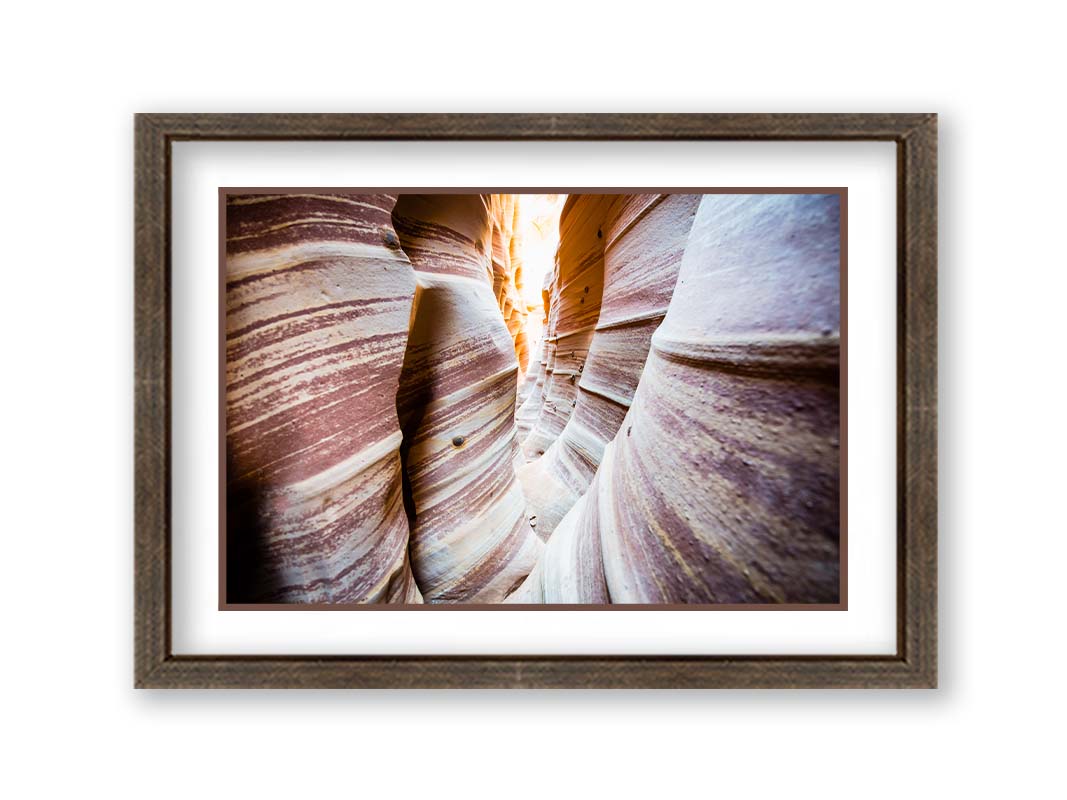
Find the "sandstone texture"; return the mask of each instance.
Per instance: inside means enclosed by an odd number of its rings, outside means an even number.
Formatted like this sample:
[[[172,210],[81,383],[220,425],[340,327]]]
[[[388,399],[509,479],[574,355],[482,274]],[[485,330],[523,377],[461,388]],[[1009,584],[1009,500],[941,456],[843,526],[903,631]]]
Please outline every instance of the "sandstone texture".
[[[499,602],[529,573],[540,554],[541,544],[526,521],[524,496],[513,469],[518,452],[514,421],[518,368],[514,338],[502,315],[502,308],[513,308],[505,267],[493,256],[500,207],[508,208],[496,197],[482,195],[404,195],[392,214],[402,247],[414,267],[416,291],[397,403],[404,438],[402,451],[411,519],[410,552],[415,578],[427,602]]]
[[[579,307],[585,299],[595,315],[580,318],[585,327],[591,317],[594,325],[588,347],[576,346],[578,358],[569,380],[577,373],[571,415],[557,438],[542,456],[518,470],[528,503],[528,513],[536,518],[538,534],[546,539],[566,513],[588,487],[601,462],[606,444],[615,436],[628,409],[645,363],[652,335],[662,321],[671,298],[685,245],[701,195],[583,195],[579,201],[601,214],[596,227],[603,245],[602,256],[592,264],[603,269],[603,280],[577,281],[561,288],[561,296],[579,294]],[[604,285],[599,305],[591,285]],[[565,231],[569,237],[575,229],[568,227]]]
[[[831,603],[840,600],[840,206],[837,194],[580,194],[576,195],[307,193],[228,195],[225,232],[226,600],[232,603],[345,603],[694,604]]]
[[[678,279],[665,319],[652,336],[649,355],[629,409],[590,486],[555,529],[536,569],[508,601],[522,603],[716,603],[835,602],[838,598],[839,522],[839,203],[836,195],[708,195],[702,199],[685,248]]]
[[[546,336],[546,370],[539,413],[522,447],[529,460],[542,457],[562,431],[570,417],[576,402],[578,381],[587,356],[600,309],[604,277],[604,249],[603,220],[612,197],[608,195],[573,195],[566,200],[560,219],[560,243],[553,278]]]
[[[391,224],[395,195],[232,195],[227,198],[225,372],[227,491],[227,599],[231,602],[419,602],[421,597],[408,564],[408,523],[402,503],[396,392],[406,348],[415,277]]]
[[[519,210],[516,194],[490,195],[490,210],[492,229],[492,273],[493,291],[513,344],[519,366],[519,378],[521,382],[529,361],[529,344],[527,340],[527,308],[522,296],[523,275],[522,271],[521,236],[515,228]]]
[[[543,307],[539,315],[543,320],[536,348],[537,358],[531,360],[530,368],[533,372],[527,374],[525,383],[520,388],[518,398],[519,407],[516,413],[516,433],[519,443],[525,442],[538,419],[544,399],[544,392],[551,347],[554,353],[554,342],[549,342],[550,332],[553,324],[551,316],[551,289],[554,272],[546,272],[542,289]]]

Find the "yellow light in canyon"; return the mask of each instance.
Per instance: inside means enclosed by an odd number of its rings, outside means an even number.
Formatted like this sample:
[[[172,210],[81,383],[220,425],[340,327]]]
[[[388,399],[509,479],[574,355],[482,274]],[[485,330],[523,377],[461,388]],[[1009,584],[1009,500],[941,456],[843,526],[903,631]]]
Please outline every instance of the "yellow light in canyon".
[[[523,280],[522,294],[529,312],[526,324],[527,335],[532,354],[536,359],[536,346],[539,341],[545,319],[541,294],[542,284],[546,273],[551,274],[559,241],[559,220],[567,194],[519,194],[519,232],[522,238]]]

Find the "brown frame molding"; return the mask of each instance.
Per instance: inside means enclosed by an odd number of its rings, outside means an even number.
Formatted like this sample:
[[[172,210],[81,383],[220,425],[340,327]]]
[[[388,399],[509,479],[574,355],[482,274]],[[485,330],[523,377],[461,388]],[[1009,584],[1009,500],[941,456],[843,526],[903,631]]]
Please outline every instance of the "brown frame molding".
[[[135,686],[145,688],[722,688],[937,687],[937,115],[931,114],[141,114],[135,116]],[[171,412],[170,199],[172,142],[194,140],[362,140],[879,140],[897,143],[897,415],[898,647],[894,656],[179,656],[171,653]]]

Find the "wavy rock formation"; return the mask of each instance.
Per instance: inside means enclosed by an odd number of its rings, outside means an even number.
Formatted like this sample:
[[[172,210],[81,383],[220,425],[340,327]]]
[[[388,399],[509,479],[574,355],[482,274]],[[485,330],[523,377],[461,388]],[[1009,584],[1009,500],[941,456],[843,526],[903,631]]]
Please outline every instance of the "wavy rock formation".
[[[391,224],[394,195],[230,195],[227,206],[226,309],[227,600],[231,602],[421,602],[407,559],[408,526],[401,495],[400,431],[394,402],[404,354],[415,278]]]
[[[579,377],[573,411],[563,430],[542,457],[521,468],[518,473],[528,502],[528,514],[536,519],[538,535],[546,540],[566,513],[588,488],[601,462],[605,446],[618,432],[640,379],[653,333],[664,317],[673,292],[687,237],[701,196],[680,194],[611,195],[595,205],[605,212],[599,225],[603,235],[603,296],[584,367],[578,364]],[[589,203],[597,202],[594,195],[586,197]],[[561,250],[568,243],[561,239]]]
[[[529,421],[524,432],[519,426],[519,410],[532,393],[537,384],[538,377],[541,372],[542,363],[539,355],[542,343],[539,335],[535,342],[534,350],[539,353],[537,357],[530,359],[526,371],[518,385],[516,405],[519,409],[516,413],[517,437],[520,441],[528,432],[533,420]]]
[[[493,285],[494,197],[478,195],[403,195],[392,217],[403,248],[416,270],[417,289],[397,403],[404,436],[403,454],[412,522],[410,551],[413,571],[427,602],[498,602],[523,579],[537,562],[542,546],[525,519],[525,502],[513,469],[517,451],[514,418],[518,366],[513,339],[504,321]]]
[[[701,201],[666,318],[657,331],[634,400],[589,489],[557,527],[538,566],[509,602],[715,603],[832,602],[839,600],[839,201],[836,195],[707,195]]]
[[[519,210],[517,196],[512,194],[490,195],[490,210],[492,225],[492,272],[493,292],[510,335],[519,365],[519,379],[521,383],[529,361],[529,347],[526,330],[526,307],[522,297],[521,236],[515,232]]]
[[[585,363],[600,309],[604,274],[603,262],[605,241],[602,224],[613,197],[609,195],[572,195],[566,200],[560,219],[560,243],[552,284],[548,328],[545,340],[548,344],[545,382],[538,417],[522,446],[528,461],[540,458],[562,432],[576,404],[578,380]]]
[[[541,333],[537,347],[536,374],[532,388],[528,383],[520,389],[520,401],[516,416],[517,441],[524,443],[537,420],[542,406],[549,359],[550,341],[551,332],[554,328],[554,318],[551,313],[551,290],[553,273],[546,273],[542,284],[543,312],[544,321],[541,329]],[[521,394],[525,388],[525,397]],[[554,349],[554,339],[551,343]]]
[[[584,195],[569,197],[563,207],[554,269],[542,285],[545,324],[535,358],[529,358],[528,320],[542,313],[524,298],[520,202],[512,195],[379,195],[328,193],[229,196],[226,238],[227,600],[233,602],[638,603],[834,602],[839,599],[839,201],[836,195]],[[546,257],[555,243],[554,217],[549,217],[540,251]]]

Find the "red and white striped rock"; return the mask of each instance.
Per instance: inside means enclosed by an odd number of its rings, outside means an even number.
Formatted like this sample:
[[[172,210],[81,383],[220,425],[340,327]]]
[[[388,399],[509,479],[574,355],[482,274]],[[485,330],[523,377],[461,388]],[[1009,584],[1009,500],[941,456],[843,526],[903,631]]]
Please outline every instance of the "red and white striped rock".
[[[700,203],[666,319],[653,335],[651,351],[629,412],[588,491],[556,528],[539,566],[509,602],[588,602],[609,598],[612,603],[698,603],[833,602],[839,600],[839,314],[840,212],[837,195],[706,195]]]
[[[513,431],[518,363],[514,345],[493,290],[493,197],[478,195],[404,195],[395,208],[394,223],[403,248],[416,269],[417,289],[406,356],[397,400],[404,437],[404,466],[410,492],[412,570],[428,602],[498,602],[529,573],[543,548],[525,519],[525,502],[513,468],[518,449]]]
[[[601,226],[612,199],[611,195],[570,195],[564,205],[560,219],[560,244],[552,283],[548,329],[545,339],[547,346],[546,375],[538,417],[522,446],[528,461],[540,458],[561,433],[572,413],[577,398],[577,383],[586,359],[599,313],[603,287],[603,255],[606,242]]]
[[[226,311],[227,599],[231,602],[421,602],[407,562],[408,526],[402,503],[399,449],[401,438],[395,407],[396,390],[407,341],[407,328],[415,282],[411,266],[401,249],[391,223],[394,195],[231,195],[227,202]]]
[[[578,366],[579,374],[573,412],[562,431],[543,456],[518,470],[531,516],[536,516],[538,534],[546,540],[569,509],[587,489],[601,461],[606,444],[615,436],[629,407],[647,356],[652,335],[661,322],[670,302],[688,234],[701,196],[680,194],[611,195],[598,205],[605,213],[600,225],[604,241],[603,297],[585,363]]]

